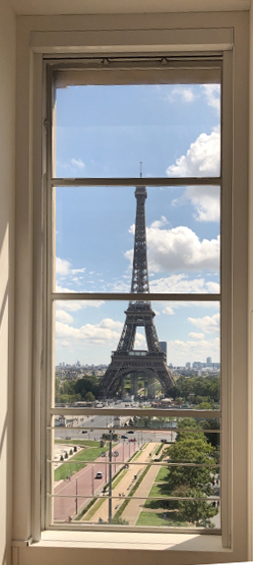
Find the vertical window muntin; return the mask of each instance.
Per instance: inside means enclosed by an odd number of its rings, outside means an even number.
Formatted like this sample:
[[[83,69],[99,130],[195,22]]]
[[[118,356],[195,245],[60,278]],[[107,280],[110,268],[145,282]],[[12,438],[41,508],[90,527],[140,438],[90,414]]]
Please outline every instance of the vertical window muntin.
[[[129,179],[97,178],[79,178],[71,179],[67,177],[59,179],[52,174],[55,169],[54,158],[51,159],[54,133],[48,137],[48,193],[53,195],[53,200],[48,203],[49,209],[48,234],[49,248],[49,255],[52,259],[51,266],[49,258],[48,271],[48,286],[49,290],[48,307],[48,321],[49,325],[48,338],[48,347],[51,352],[49,364],[50,370],[54,375],[54,355],[52,345],[53,334],[52,307],[57,299],[64,301],[71,299],[77,300],[108,299],[131,300],[136,299],[136,295],[131,295],[131,293],[116,293],[112,296],[105,292],[96,292],[90,296],[89,292],[77,293],[74,297],[74,293],[56,292],[52,291],[53,274],[55,267],[53,264],[54,254],[54,246],[53,241],[55,237],[54,228],[55,217],[54,206],[54,187],[67,186],[71,187],[92,185],[93,186],[127,186],[132,187],[141,186],[142,183],[138,177]],[[206,185],[215,185],[221,187],[221,177],[208,177],[199,179],[198,177],[188,177],[186,178],[180,178],[180,185],[194,186],[199,184]],[[179,179],[175,177],[157,178],[153,179],[143,179],[145,184],[159,186],[168,185],[166,186],[179,185]],[[47,410],[47,417],[48,427],[51,428],[51,416],[59,414],[58,410],[54,407],[53,388],[48,382],[48,397],[50,398]],[[159,294],[159,301],[172,300],[185,300],[193,299],[192,295],[186,293],[180,294],[180,298],[173,293],[163,293]],[[51,471],[49,471],[47,481],[48,488],[47,505],[47,525],[53,527],[50,517],[51,512],[50,508],[51,504],[50,488],[50,484],[53,480]],[[221,297],[220,292],[213,295],[205,295],[205,300],[216,300],[220,301]],[[197,294],[193,298],[200,303],[203,301],[203,295]],[[158,296],[151,292],[148,296],[151,303]],[[106,409],[107,414],[117,415],[118,409],[114,410]],[[88,409],[83,409],[81,413],[88,414],[92,412]],[[47,467],[51,468],[52,459],[49,457]],[[147,295],[143,296],[137,297],[143,301]],[[166,415],[170,415],[171,411],[165,410]],[[49,446],[52,440],[51,432],[49,432],[50,439]],[[180,409],[180,415],[184,414],[184,410]],[[204,411],[201,415],[211,415]],[[123,525],[119,528],[130,529]],[[52,117],[52,125],[56,117]],[[50,93],[49,98],[55,96]],[[49,91],[51,91],[51,87],[49,82]],[[152,414],[156,415],[156,409]],[[96,526],[92,525],[91,527],[96,529]],[[77,409],[72,410],[75,414]],[[107,526],[103,524],[103,527],[107,528]]]

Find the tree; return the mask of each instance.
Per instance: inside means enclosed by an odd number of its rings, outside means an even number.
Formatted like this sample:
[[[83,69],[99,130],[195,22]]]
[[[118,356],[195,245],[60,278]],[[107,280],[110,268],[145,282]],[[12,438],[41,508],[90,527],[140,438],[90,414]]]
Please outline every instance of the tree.
[[[84,397],[86,401],[91,402],[92,402],[96,399],[95,398],[94,394],[90,391],[88,391],[85,395],[85,397]]]
[[[200,431],[194,434],[185,432],[185,433],[180,432],[178,440],[173,445],[168,448],[167,452],[171,463],[179,463],[179,466],[169,466],[168,483],[168,487],[171,495],[174,490],[182,486],[192,489],[201,489],[202,494],[211,495],[212,489],[210,484],[212,476],[211,474],[212,468],[201,466],[182,466],[182,463],[194,463],[198,465],[210,465],[215,463],[214,454],[215,450],[212,445],[208,443],[204,435]]]
[[[194,498],[195,500],[183,500],[176,501],[178,510],[178,516],[180,520],[189,522],[197,526],[208,527],[212,527],[211,518],[217,514],[218,508],[213,506],[213,503],[209,501],[206,496],[201,489],[189,489],[184,487],[184,489],[178,489],[173,492],[173,496],[178,496],[185,497]],[[196,500],[197,499],[202,499],[200,500]]]
[[[81,395],[81,399],[84,400],[85,399],[85,395],[89,392],[91,392],[94,396],[96,399],[98,396],[98,392],[99,388],[98,381],[97,377],[93,376],[92,377],[88,376],[81,377],[83,378],[77,380],[74,384],[74,392],[75,394],[79,394]]]

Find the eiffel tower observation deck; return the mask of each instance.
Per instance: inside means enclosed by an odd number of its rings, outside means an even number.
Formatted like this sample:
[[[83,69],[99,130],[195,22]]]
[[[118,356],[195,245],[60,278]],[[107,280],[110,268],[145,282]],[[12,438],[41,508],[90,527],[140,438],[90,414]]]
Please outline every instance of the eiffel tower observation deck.
[[[145,396],[155,398],[156,382],[159,382],[165,396],[169,395],[174,383],[173,377],[167,365],[165,353],[161,349],[154,321],[155,315],[149,300],[130,301],[127,310],[125,311],[126,317],[122,333],[116,351],[112,352],[111,362],[101,380],[100,389],[100,396],[110,398],[124,395],[124,380],[130,377],[130,392],[136,397],[138,393],[138,378],[144,385]],[[135,193],[136,201],[136,218],[131,293],[149,293],[146,235],[145,206],[147,195],[146,186],[136,187]],[[137,327],[143,327],[145,331],[147,350],[135,350],[134,345]]]

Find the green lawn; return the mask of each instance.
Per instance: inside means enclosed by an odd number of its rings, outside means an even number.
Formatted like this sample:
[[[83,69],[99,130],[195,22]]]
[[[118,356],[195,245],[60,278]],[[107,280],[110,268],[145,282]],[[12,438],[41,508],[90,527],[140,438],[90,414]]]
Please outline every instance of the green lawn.
[[[55,480],[65,480],[67,476],[71,476],[86,466],[86,463],[83,463],[82,460],[89,461],[93,461],[99,457],[103,451],[109,450],[108,443],[103,448],[99,447],[92,447],[85,449],[81,450],[73,456],[68,459],[68,460],[55,470],[54,477]]]
[[[164,466],[163,465],[159,471],[155,479],[155,482],[160,482],[166,480],[168,476],[169,472],[168,468]]]
[[[93,516],[100,507],[105,501],[107,499],[101,498],[102,499],[98,500],[97,501],[88,512],[83,519],[83,521],[90,521]]]
[[[125,475],[126,475],[127,471],[128,470],[123,470],[119,475],[112,483],[112,489],[116,488],[116,487]]]
[[[74,440],[74,439],[72,440],[55,440],[55,444],[74,445],[86,446],[91,447],[98,447],[100,446],[100,442],[99,441],[89,440],[82,440],[84,439],[78,440]]]
[[[171,512],[169,513],[165,511],[164,513],[148,512],[141,512],[136,525],[139,526],[149,526],[180,527],[187,527],[187,523],[178,521],[176,518],[176,512]]]

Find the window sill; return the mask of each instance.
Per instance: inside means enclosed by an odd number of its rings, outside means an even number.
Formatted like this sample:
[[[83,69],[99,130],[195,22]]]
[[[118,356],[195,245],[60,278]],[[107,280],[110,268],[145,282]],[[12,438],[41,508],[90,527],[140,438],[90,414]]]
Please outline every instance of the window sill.
[[[138,533],[94,532],[80,532],[58,531],[43,531],[40,542],[33,543],[31,547],[44,547],[75,548],[114,549],[153,550],[166,551],[164,550],[214,552],[231,553],[230,549],[222,547],[222,540],[221,536],[211,535],[187,534],[175,534],[155,533],[151,535],[148,533]]]

